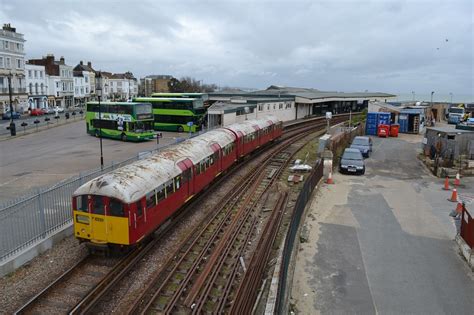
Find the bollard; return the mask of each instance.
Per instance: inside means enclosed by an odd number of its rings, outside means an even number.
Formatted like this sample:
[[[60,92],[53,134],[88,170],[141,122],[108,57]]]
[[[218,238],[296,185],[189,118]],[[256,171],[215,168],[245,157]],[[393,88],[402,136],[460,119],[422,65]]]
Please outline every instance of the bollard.
[[[36,129],[37,132],[38,130],[38,125],[40,122],[37,118],[34,122]]]

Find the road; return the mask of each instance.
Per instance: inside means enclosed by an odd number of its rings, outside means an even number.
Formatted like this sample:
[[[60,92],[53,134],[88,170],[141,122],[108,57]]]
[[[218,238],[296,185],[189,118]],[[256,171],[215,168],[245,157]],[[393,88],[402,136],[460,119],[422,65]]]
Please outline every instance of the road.
[[[7,200],[20,196],[35,188],[48,186],[77,174],[82,171],[93,169],[100,167],[100,150],[98,138],[86,134],[85,121],[78,121],[64,125],[0,142],[0,203]],[[150,150],[157,147],[156,140],[140,143],[122,142],[117,140],[103,139],[103,148],[104,164],[109,164],[113,161],[122,161],[135,155],[139,152]],[[168,132],[163,132],[163,137],[160,141],[160,145],[172,144],[180,137],[188,137],[185,133],[181,134]]]
[[[446,200],[451,194],[441,189],[443,181],[430,175],[416,158],[417,150],[420,146],[421,136],[401,135],[401,137],[385,139],[374,138],[374,153],[366,162],[368,168],[365,176],[350,176],[334,174],[335,185],[323,185],[311,203],[306,223],[309,232],[308,241],[301,244],[297,257],[292,296],[292,302],[297,312],[304,314],[345,314],[349,313],[370,314],[474,314],[474,285],[473,274],[459,255],[454,242],[455,228],[448,214],[457,205]],[[474,179],[463,179],[460,193],[474,192]]]

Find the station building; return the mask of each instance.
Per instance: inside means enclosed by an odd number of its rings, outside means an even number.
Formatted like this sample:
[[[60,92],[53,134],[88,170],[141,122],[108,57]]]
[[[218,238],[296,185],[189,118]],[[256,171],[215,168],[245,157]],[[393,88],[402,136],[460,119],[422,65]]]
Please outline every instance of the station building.
[[[216,92],[209,94],[209,101],[212,105],[208,109],[208,123],[209,127],[225,126],[237,122],[241,122],[248,119],[254,119],[268,115],[273,115],[283,121],[295,120],[315,116],[325,115],[326,111],[335,114],[353,111],[360,111],[368,107],[369,101],[378,101],[385,102],[397,96],[385,93],[352,93],[320,91],[315,89],[289,87],[271,86],[265,90],[249,92],[237,90]]]

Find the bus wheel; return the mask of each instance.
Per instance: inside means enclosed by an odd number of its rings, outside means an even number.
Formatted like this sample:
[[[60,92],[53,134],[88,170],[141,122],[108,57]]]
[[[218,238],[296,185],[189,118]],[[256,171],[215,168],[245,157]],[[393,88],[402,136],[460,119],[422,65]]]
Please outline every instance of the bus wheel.
[[[121,136],[121,141],[125,141],[123,142],[127,141],[126,134],[122,133]]]
[[[182,126],[179,126],[178,128],[178,132],[183,132],[184,130]]]

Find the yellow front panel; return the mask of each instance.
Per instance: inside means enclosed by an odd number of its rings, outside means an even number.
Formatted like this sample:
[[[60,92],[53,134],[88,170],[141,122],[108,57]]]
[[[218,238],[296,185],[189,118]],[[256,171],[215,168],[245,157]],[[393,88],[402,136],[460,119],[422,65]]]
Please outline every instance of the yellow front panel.
[[[128,245],[129,243],[129,229],[128,218],[124,217],[117,217],[91,214],[79,211],[73,211],[74,219],[74,235],[79,238],[88,239],[95,243],[108,243]]]

